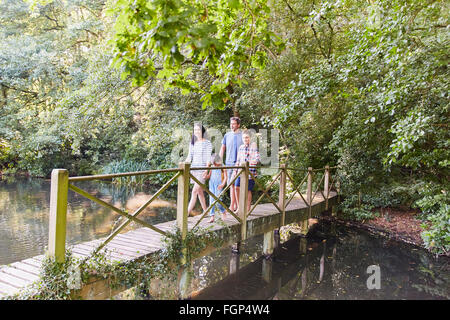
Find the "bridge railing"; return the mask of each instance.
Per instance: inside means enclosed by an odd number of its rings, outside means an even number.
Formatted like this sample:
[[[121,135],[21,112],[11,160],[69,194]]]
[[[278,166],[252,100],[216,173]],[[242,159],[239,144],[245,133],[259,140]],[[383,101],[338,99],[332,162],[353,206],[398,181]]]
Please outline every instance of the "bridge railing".
[[[188,208],[190,179],[198,183],[205,192],[211,196],[214,200],[202,214],[194,226],[195,228],[214,206],[219,202],[241,226],[241,239],[246,240],[247,219],[252,213],[265,196],[276,208],[281,216],[281,225],[285,225],[285,210],[297,193],[309,209],[310,217],[312,202],[319,190],[328,205],[329,193],[335,184],[335,180],[330,175],[331,168],[300,170],[307,172],[300,184],[296,184],[290,171],[299,169],[289,168],[284,165],[276,168],[276,172],[267,186],[263,186],[263,182],[251,172],[250,168],[265,168],[261,166],[250,166],[248,162],[243,166],[191,168],[189,163],[180,163],[178,168],[124,173],[71,177],[69,177],[67,169],[53,169],[51,177],[50,215],[49,230],[49,239],[48,248],[49,254],[55,256],[57,262],[64,262],[66,243],[66,222],[68,193],[69,189],[101,205],[126,218],[124,222],[120,225],[96,248],[95,252],[100,251],[132,221],[166,236],[166,232],[137,217],[176,180],[178,185],[177,196],[177,215],[176,222],[184,240],[188,231]],[[79,181],[100,180],[124,177],[159,174],[162,173],[173,173],[172,177],[139,208],[134,213],[130,214],[92,195],[88,192],[72,184]],[[218,170],[235,169],[237,173],[226,188],[217,196],[204,184],[199,181],[191,172],[198,170]],[[238,177],[240,177],[239,211],[236,213],[229,209],[220,198],[226,193]],[[247,211],[247,190],[250,177],[255,180],[255,184],[262,193]],[[275,201],[269,191],[278,181],[279,189],[278,201]],[[313,182],[317,172],[323,171],[322,177],[315,185],[317,189],[313,194]],[[306,181],[306,200],[301,188]],[[291,192],[286,191],[288,182],[291,186]]]
[[[191,168],[191,170],[210,170],[229,169],[231,168],[239,170],[227,187],[217,196],[212,193],[205,184],[203,184],[196,178],[192,175],[189,176],[206,192],[215,200],[202,214],[194,227],[196,227],[216,203],[220,204],[238,221],[241,226],[241,239],[246,240],[246,229],[248,217],[254,213],[257,206],[266,197],[273,205],[281,216],[280,222],[281,226],[285,224],[285,215],[286,209],[293,199],[298,194],[308,208],[308,217],[311,218],[312,205],[316,195],[321,194],[326,203],[326,210],[328,210],[328,200],[333,187],[337,190],[331,172],[338,167],[331,167],[327,166],[319,169],[308,168],[307,170],[303,169],[289,168],[283,164],[279,167],[251,166],[246,162],[244,166],[232,167],[213,167]],[[239,200],[238,210],[237,214],[229,209],[220,199],[228,190],[238,177],[241,177],[240,181]],[[250,178],[254,180],[256,185],[261,193],[257,199],[248,207],[247,191]],[[250,169],[263,169],[261,168],[275,170],[268,183],[264,181],[253,173]],[[293,170],[307,173],[298,185],[290,172],[288,172]],[[278,200],[277,202],[270,193],[273,187],[278,182],[279,189]],[[290,185],[291,192],[288,192],[287,184]],[[305,184],[306,188],[302,189]]]

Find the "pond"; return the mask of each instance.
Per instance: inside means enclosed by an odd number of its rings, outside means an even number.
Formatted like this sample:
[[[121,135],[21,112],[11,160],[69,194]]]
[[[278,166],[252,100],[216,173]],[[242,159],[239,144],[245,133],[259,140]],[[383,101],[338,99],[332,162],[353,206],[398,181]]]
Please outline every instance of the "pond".
[[[228,246],[194,261],[191,291],[192,299],[231,299],[235,300],[262,299],[288,300],[309,299],[450,299],[450,267],[448,258],[436,258],[423,249],[373,235],[366,232],[321,221],[313,227],[308,238],[292,234],[290,238],[281,240],[272,259],[266,260],[262,255],[262,235],[243,242],[240,254],[234,254]],[[44,253],[48,240],[48,224],[50,180],[3,177],[0,183],[0,266]],[[67,224],[67,238],[70,245],[108,235],[120,217],[106,209],[70,191]],[[87,182],[75,184],[103,200],[132,212],[141,206],[155,190],[149,187],[119,187],[110,183]],[[174,198],[176,190],[168,190],[141,215],[144,220],[153,224],[176,219],[176,210]],[[150,299],[176,299],[172,285],[163,286],[159,284],[152,289]],[[370,266],[378,266],[379,288],[368,289],[368,283],[375,284],[369,278],[376,275]]]

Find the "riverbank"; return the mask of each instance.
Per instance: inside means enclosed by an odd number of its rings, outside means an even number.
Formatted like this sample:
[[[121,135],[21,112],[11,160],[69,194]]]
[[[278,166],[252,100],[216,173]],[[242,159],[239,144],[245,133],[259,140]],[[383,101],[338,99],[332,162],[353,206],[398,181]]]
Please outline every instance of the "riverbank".
[[[335,222],[347,226],[366,230],[373,234],[380,235],[395,240],[403,242],[426,249],[425,245],[421,236],[423,222],[417,216],[421,213],[416,210],[410,209],[386,208],[382,209],[378,209],[379,216],[367,221],[361,221],[347,220],[340,217],[333,216],[329,213],[323,216],[322,219]],[[450,257],[450,252],[447,252],[444,256]]]

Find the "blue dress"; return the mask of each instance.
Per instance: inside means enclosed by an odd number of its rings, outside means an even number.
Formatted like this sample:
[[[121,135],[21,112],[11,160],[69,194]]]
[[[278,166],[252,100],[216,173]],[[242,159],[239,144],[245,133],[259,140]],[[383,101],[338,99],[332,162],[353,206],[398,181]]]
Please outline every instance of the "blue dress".
[[[219,189],[218,187],[221,183],[222,185],[221,169],[217,169],[215,170],[211,170],[211,176],[209,182],[209,189],[217,198],[223,189]],[[216,203],[212,209],[211,209],[209,214],[210,216],[214,216],[216,207],[221,213],[225,212],[225,209],[220,203]],[[210,204],[212,204],[215,200],[211,195],[210,198]]]

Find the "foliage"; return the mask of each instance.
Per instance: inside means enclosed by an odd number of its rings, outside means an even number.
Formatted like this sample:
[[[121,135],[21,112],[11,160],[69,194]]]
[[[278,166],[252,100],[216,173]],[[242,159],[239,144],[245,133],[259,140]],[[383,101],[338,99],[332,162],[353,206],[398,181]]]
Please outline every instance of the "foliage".
[[[110,7],[111,13],[117,16],[115,20],[115,36],[113,40],[115,47],[115,62],[122,67],[123,77],[130,75],[134,84],[142,85],[148,78],[155,76],[165,80],[166,88],[175,87],[180,88],[182,93],[197,92],[202,94],[203,107],[211,105],[222,108],[230,98],[230,86],[242,84],[241,74],[245,69],[264,66],[268,53],[272,54],[271,49],[281,46],[280,40],[268,27],[267,21],[270,11],[265,0],[249,1],[232,1],[228,0],[212,1],[184,1],[180,0],[160,1],[141,1],[117,0]],[[189,76],[195,66],[208,71],[212,78],[207,84]]]
[[[433,252],[442,254],[450,252],[450,198],[447,190],[439,190],[439,186],[427,184],[424,189],[424,197],[415,202],[415,206],[421,209],[424,222],[422,226],[424,230],[422,233],[422,237],[427,247]]]
[[[143,171],[150,170],[149,165],[145,162],[137,162],[130,160],[123,159],[125,160],[113,161],[109,163],[101,169],[101,174],[125,173]],[[113,183],[131,185],[138,184],[142,184],[149,178],[145,176],[131,176],[125,177],[113,178]]]

